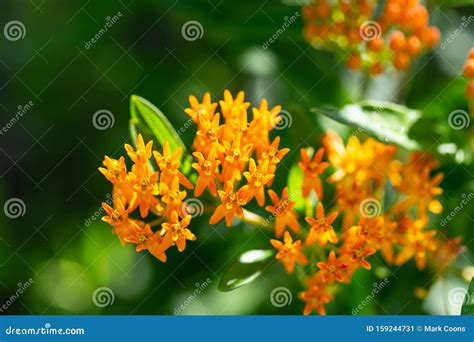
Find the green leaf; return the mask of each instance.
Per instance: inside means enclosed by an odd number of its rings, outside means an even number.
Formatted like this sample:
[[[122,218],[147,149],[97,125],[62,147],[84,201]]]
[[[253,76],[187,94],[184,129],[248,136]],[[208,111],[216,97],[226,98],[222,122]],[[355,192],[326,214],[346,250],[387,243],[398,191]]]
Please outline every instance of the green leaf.
[[[302,188],[304,177],[302,169],[298,165],[297,163],[294,163],[289,171],[287,185],[288,183],[288,196],[296,202],[293,210],[299,211],[303,211],[305,207],[305,200],[301,194],[302,192]]]
[[[271,250],[249,250],[242,254],[227,270],[220,280],[218,287],[219,290],[225,292],[231,291],[240,287],[248,284],[258,278],[266,267],[273,259],[275,251]]]
[[[158,143],[161,148],[166,140],[169,144],[171,151],[182,148],[181,159],[181,170],[184,174],[188,174],[191,169],[192,157],[181,139],[171,124],[163,113],[155,106],[144,98],[132,94],[130,104],[130,112],[131,114],[130,127],[132,138],[136,141],[137,134],[140,133],[144,136],[145,141],[150,140],[154,140],[154,145],[156,147]]]
[[[370,100],[366,100],[358,103],[346,105],[340,109],[312,108],[313,112],[324,115],[334,120],[353,127],[357,129],[359,133],[366,133],[373,136],[382,141],[396,144],[408,150],[416,150],[420,149],[420,145],[414,140],[409,137],[408,133],[415,122],[419,119],[421,115],[420,111],[410,109],[404,106],[388,102]]]
[[[465,298],[464,303],[461,309],[461,315],[474,315],[474,278],[472,278],[467,292]]]
[[[474,4],[474,0],[437,0],[432,3],[433,7],[457,7],[470,6]]]

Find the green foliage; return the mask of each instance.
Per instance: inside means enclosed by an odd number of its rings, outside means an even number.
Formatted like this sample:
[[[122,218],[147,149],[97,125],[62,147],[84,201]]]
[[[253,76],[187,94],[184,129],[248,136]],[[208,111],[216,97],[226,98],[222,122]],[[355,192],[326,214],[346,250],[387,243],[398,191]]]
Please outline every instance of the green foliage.
[[[220,280],[218,287],[219,290],[224,292],[231,291],[248,284],[258,278],[273,259],[275,252],[272,250],[249,250],[244,253],[229,267]]]
[[[355,128],[360,133],[364,132],[377,138],[382,141],[396,144],[408,150],[417,150],[421,147],[417,141],[411,139],[408,134],[414,123],[419,119],[421,115],[420,111],[410,109],[404,106],[388,102],[384,102],[371,100],[367,100],[356,103],[347,105],[338,110],[321,108],[313,108],[312,111],[326,116],[337,121]]]
[[[464,304],[462,307],[461,312],[462,315],[474,315],[474,278],[472,278],[467,292],[465,297]]]
[[[181,148],[182,152],[181,156],[182,160],[182,171],[184,174],[188,174],[191,168],[191,164],[192,158],[183,142],[176,131],[163,113],[155,106],[144,98],[136,95],[131,95],[130,110],[131,117],[130,124],[130,128],[133,139],[136,140],[137,133],[141,133],[144,137],[145,141],[153,140],[155,145],[164,146],[163,145],[166,140],[169,144],[171,151]]]

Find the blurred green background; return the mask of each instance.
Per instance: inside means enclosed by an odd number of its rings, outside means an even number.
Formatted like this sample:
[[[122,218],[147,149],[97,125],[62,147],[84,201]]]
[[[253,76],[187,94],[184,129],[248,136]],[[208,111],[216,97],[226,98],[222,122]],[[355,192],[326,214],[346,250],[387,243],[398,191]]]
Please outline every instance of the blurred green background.
[[[108,225],[97,220],[86,221],[99,211],[100,204],[111,189],[97,169],[104,155],[117,156],[124,154],[123,144],[130,141],[128,129],[130,94],[137,94],[150,100],[164,112],[176,128],[188,121],[183,111],[191,94],[201,97],[208,90],[216,101],[225,89],[246,91],[247,98],[256,106],[263,96],[273,105],[280,104],[292,114],[293,122],[290,128],[281,132],[284,147],[297,147],[303,142],[313,146],[319,146],[321,133],[331,127],[348,136],[350,130],[309,112],[310,107],[326,105],[339,106],[360,99],[360,75],[347,72],[332,54],[312,49],[303,39],[301,17],[264,50],[263,45],[302,6],[275,1],[155,1],[149,0],[87,1],[5,0],[0,2],[1,27],[13,20],[22,21],[26,36],[16,41],[0,38],[0,126],[4,127],[21,108],[30,107],[0,138],[0,203],[19,197],[25,204],[25,214],[15,219],[0,214],[0,303],[10,303],[2,314],[175,314],[178,307],[181,314],[301,314],[303,306],[296,294],[303,289],[294,277],[286,275],[281,264],[273,263],[258,280],[233,292],[223,293],[216,289],[219,278],[232,261],[242,252],[254,248],[270,248],[269,235],[243,224],[231,229],[222,226],[215,230],[203,219],[192,224],[198,239],[182,253],[170,249],[167,264],[162,264],[145,252],[137,254],[132,246],[121,246]],[[466,273],[472,272],[473,206],[471,202],[449,224],[449,236],[461,235],[469,248],[458,261],[459,267],[442,275],[417,271],[412,261],[397,270],[375,263],[375,272],[357,272],[356,280],[342,290],[328,307],[328,314],[350,314],[371,291],[373,283],[389,277],[389,284],[361,310],[359,314],[394,314],[455,313],[444,305],[448,289],[466,286]],[[407,76],[388,74],[374,79],[364,97],[396,101],[421,110],[430,121],[422,130],[422,138],[433,144],[455,140],[468,146],[472,130],[454,131],[447,128],[447,115],[455,109],[468,110],[463,91],[467,81],[460,77],[463,62],[473,42],[472,27],[467,27],[447,47],[422,56],[414,65]],[[441,219],[460,203],[461,195],[474,191],[473,166],[446,157],[441,168],[447,176],[441,185],[445,191],[442,201],[445,209]],[[472,7],[440,7],[430,0],[431,21],[441,29],[444,39],[457,29],[462,21],[474,13]],[[288,287],[293,295],[291,304],[282,308],[274,307],[268,297],[276,287]],[[92,293],[101,286],[113,289],[114,304],[101,308],[92,302]],[[97,130],[91,118],[100,109],[113,113],[114,123],[110,129]],[[203,27],[202,37],[194,41],[184,40],[181,29],[190,20],[198,21]],[[119,17],[94,44],[87,44],[115,16]],[[414,294],[417,287],[431,289],[425,302]],[[211,282],[193,301],[188,298],[203,282]],[[189,147],[194,131],[188,128],[182,137]],[[31,279],[31,285],[12,302],[11,297]],[[299,153],[293,153],[283,162],[288,168]],[[395,91],[402,81],[405,85],[403,96],[396,96]],[[282,172],[275,187],[283,187],[286,175]]]

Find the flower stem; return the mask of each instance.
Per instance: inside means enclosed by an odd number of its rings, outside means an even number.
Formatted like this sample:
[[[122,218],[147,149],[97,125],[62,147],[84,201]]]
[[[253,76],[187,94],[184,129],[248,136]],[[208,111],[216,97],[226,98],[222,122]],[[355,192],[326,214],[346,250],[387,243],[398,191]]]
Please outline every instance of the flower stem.
[[[274,227],[273,223],[269,219],[265,219],[265,218],[259,215],[249,211],[245,209],[243,209],[243,215],[242,220],[245,222],[252,224],[269,231],[273,231]]]

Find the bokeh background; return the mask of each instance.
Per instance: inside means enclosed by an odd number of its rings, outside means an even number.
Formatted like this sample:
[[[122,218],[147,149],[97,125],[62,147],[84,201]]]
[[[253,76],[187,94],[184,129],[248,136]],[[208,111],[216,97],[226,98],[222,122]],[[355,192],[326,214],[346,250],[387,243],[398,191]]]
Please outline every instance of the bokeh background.
[[[310,112],[310,107],[326,105],[339,106],[361,98],[360,75],[348,72],[333,54],[312,49],[303,38],[301,16],[273,43],[263,46],[288,18],[302,10],[296,1],[211,0],[193,1],[164,1],[140,0],[99,1],[1,0],[0,5],[0,27],[16,19],[26,28],[22,39],[11,41],[0,35],[0,126],[5,127],[19,111],[25,112],[0,137],[0,205],[15,197],[25,204],[23,215],[14,219],[0,214],[0,304],[9,303],[3,314],[301,314],[303,305],[296,297],[302,286],[274,262],[257,281],[232,292],[217,291],[218,278],[240,253],[253,248],[269,248],[268,234],[243,224],[231,229],[221,226],[215,229],[202,220],[192,226],[199,238],[182,253],[171,250],[165,265],[144,252],[137,255],[132,246],[122,246],[106,224],[90,217],[100,212],[100,204],[111,189],[97,169],[105,154],[115,156],[123,154],[123,144],[129,141],[129,100],[131,93],[143,96],[159,107],[177,128],[188,120],[183,112],[190,94],[199,96],[209,90],[215,99],[221,97],[224,89],[246,91],[247,98],[256,106],[263,96],[273,105],[280,104],[292,114],[292,126],[281,132],[284,146],[296,148],[302,143],[318,147],[322,132],[332,127],[349,136],[350,130]],[[438,314],[457,313],[446,305],[448,289],[467,286],[466,280],[472,270],[473,204],[469,203],[451,222],[445,234],[451,236],[462,235],[468,247],[452,269],[441,275],[418,271],[411,262],[396,270],[376,263],[375,272],[360,272],[328,307],[328,314],[348,314],[370,294],[373,284],[388,277],[389,284],[364,306],[360,314]],[[442,125],[440,130],[429,124],[422,127],[422,138],[429,142],[469,139],[468,130],[456,131],[444,129],[448,114],[457,109],[468,110],[463,91],[467,81],[461,77],[462,65],[474,39],[472,27],[468,26],[444,49],[439,48],[419,59],[406,76],[391,73],[373,79],[363,97],[395,101],[423,111],[425,116]],[[446,192],[442,199],[445,210],[441,218],[457,206],[463,197],[474,190],[472,165],[447,157],[441,169],[447,176],[441,185]],[[453,7],[446,1],[428,1],[432,23],[440,28],[444,39],[455,31],[474,11],[470,6]],[[268,297],[276,287],[288,287],[294,295],[291,304],[282,308],[274,307]],[[92,293],[101,286],[113,289],[114,304],[101,308],[92,302]],[[190,42],[182,37],[182,26],[191,20],[198,21],[203,29],[201,38]],[[101,110],[111,111],[114,125],[106,130],[96,129],[92,122],[93,114]],[[112,19],[111,27],[92,45],[90,40]],[[189,301],[189,296],[203,283],[209,284],[203,292]],[[193,130],[189,129],[181,136],[188,145],[192,140]],[[285,161],[287,167],[298,154],[293,152]],[[286,179],[279,177],[277,184],[282,187]],[[19,288],[25,290],[12,301]],[[396,91],[401,84],[405,85],[403,92]]]

